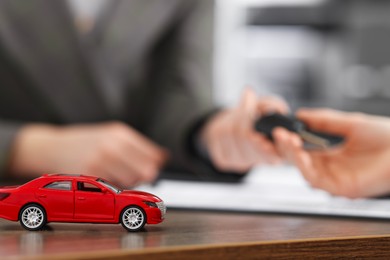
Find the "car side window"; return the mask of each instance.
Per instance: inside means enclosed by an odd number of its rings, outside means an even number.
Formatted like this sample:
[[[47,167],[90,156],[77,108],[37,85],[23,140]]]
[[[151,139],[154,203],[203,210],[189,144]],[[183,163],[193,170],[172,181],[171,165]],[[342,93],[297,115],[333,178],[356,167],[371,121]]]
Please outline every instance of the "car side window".
[[[45,189],[60,190],[71,190],[71,182],[69,181],[57,181],[50,183],[44,186]]]
[[[95,185],[91,183],[87,182],[77,182],[77,188],[79,191],[96,192],[102,192],[102,189]]]

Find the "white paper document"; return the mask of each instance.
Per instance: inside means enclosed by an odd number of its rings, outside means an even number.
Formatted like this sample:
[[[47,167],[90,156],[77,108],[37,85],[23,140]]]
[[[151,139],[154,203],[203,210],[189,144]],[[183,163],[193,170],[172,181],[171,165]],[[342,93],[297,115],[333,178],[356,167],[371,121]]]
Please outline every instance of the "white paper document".
[[[235,184],[166,180],[162,180],[153,186],[142,186],[137,189],[150,192],[160,197],[165,201],[167,206],[173,208],[221,210],[254,212],[289,213],[344,216],[386,218],[390,219],[390,198],[386,199],[358,199],[352,200],[341,197],[334,197],[323,191],[311,188],[296,168],[288,166],[276,167],[263,167],[255,169],[245,178],[243,182]]]

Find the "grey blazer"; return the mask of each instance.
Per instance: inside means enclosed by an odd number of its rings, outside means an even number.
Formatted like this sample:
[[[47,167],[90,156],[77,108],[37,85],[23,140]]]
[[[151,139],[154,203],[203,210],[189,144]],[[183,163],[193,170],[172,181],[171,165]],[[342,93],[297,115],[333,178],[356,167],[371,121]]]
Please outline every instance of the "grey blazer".
[[[151,138],[156,142],[170,149],[173,156],[172,166],[190,171],[207,179],[212,174],[187,152],[187,135],[194,123],[213,109],[211,92],[212,82],[212,52],[213,0],[111,0],[108,10],[98,19],[93,31],[81,38],[74,25],[72,16],[66,2],[62,0],[0,0],[0,166],[4,168],[9,158],[10,148],[15,134],[22,125],[31,122],[46,122],[56,124],[69,124],[83,122],[96,122],[115,119],[122,120]]]

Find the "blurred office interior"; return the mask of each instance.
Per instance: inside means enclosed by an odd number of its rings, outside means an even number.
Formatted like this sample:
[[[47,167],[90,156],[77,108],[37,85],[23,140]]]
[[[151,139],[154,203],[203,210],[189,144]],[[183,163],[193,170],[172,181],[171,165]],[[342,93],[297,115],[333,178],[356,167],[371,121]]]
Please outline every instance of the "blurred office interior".
[[[243,86],[250,85],[260,94],[276,93],[287,99],[293,109],[303,106],[319,107],[324,106],[347,110],[359,111],[390,116],[390,1],[384,0],[217,0],[216,34],[215,97],[219,104],[226,105],[237,101]]]

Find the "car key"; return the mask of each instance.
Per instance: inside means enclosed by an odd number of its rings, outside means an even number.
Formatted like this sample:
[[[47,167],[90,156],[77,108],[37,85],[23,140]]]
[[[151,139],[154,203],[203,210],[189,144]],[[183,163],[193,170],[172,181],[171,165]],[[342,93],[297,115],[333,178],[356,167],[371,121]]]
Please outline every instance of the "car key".
[[[312,131],[306,127],[304,123],[293,116],[289,116],[276,113],[274,113],[262,117],[255,122],[255,129],[259,132],[263,133],[268,139],[273,140],[272,132],[275,127],[282,127],[292,132],[296,133],[304,140],[305,144],[305,148],[325,148],[340,144],[345,140],[342,137],[319,132]]]

